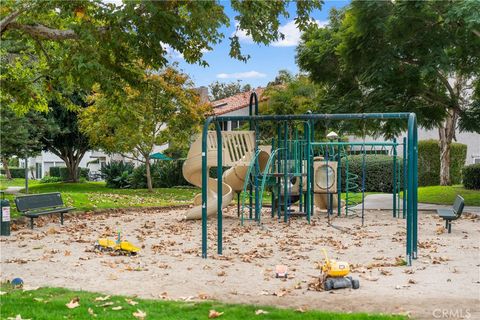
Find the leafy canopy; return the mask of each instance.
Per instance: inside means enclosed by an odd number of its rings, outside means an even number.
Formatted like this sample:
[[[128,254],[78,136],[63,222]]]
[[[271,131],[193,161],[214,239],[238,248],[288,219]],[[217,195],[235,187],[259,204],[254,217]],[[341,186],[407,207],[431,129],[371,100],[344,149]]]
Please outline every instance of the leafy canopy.
[[[64,104],[71,105],[67,97],[75,91],[82,90],[89,92],[95,84],[104,93],[120,90],[124,79],[132,88],[140,83],[143,76],[143,70],[139,70],[139,61],[148,69],[159,70],[167,65],[167,53],[172,50],[179,51],[187,62],[207,66],[203,54],[225,38],[222,28],[231,24],[221,1],[125,1],[120,5],[104,2],[100,0],[48,1],[22,0],[4,0],[0,12],[1,102],[22,113],[32,109],[47,111],[47,102],[54,98]],[[287,8],[292,1],[245,1],[233,0],[230,5],[236,13],[234,18],[237,31],[242,30],[253,38],[253,42],[267,44],[284,36],[279,32],[279,17],[289,17]],[[296,23],[303,31],[311,25],[310,12],[321,7],[321,0],[296,1]],[[245,61],[249,58],[242,53],[239,38],[236,33],[229,38],[231,45],[230,56]]]
[[[179,148],[189,143],[190,136],[197,131],[209,109],[208,105],[202,104],[188,77],[169,67],[158,73],[150,73],[145,75],[143,81],[135,88],[126,85],[123,91],[117,95],[111,95],[101,91],[96,92],[90,97],[92,105],[82,111],[80,123],[81,130],[86,133],[92,143],[108,152],[117,152],[127,154],[138,160],[145,161],[153,151],[155,145],[160,146],[168,143]]]
[[[447,1],[355,1],[344,10],[331,10],[329,25],[324,28],[312,29],[304,33],[301,44],[297,49],[297,61],[303,71],[307,71],[314,81],[324,86],[326,93],[323,103],[330,105],[339,112],[416,112],[421,126],[428,128],[443,126],[446,118],[451,117],[453,125],[459,116],[462,128],[479,132],[480,124],[475,125],[468,119],[473,115],[478,116],[478,92],[480,77],[480,1],[451,2]],[[368,124],[372,132],[381,133],[391,137],[403,130],[404,126],[393,121],[386,122],[376,121]]]

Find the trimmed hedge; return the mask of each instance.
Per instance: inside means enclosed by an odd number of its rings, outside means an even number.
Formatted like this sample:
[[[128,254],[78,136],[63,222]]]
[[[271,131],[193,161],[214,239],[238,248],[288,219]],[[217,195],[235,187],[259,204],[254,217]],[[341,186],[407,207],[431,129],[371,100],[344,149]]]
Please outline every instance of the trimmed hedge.
[[[65,167],[50,167],[49,170],[49,176],[54,177],[58,177],[62,179],[62,181],[68,181],[69,177],[68,173],[68,169]],[[86,168],[78,168],[78,175],[79,179],[82,178],[88,179],[88,176],[90,169]]]
[[[178,186],[182,186],[191,185],[184,179],[182,170],[183,160],[175,160],[171,161],[160,161],[156,162],[151,165],[151,170],[152,184],[154,188],[168,188]],[[146,175],[146,168],[144,164],[134,169],[132,175],[131,173],[130,182],[131,188],[147,188]]]
[[[365,192],[376,192],[393,193],[393,157],[386,155],[365,155]],[[357,192],[361,191],[362,183],[362,169],[363,155],[350,155],[348,159],[349,172],[358,176],[356,183],[358,186]],[[342,192],[344,192],[346,187],[346,159],[342,159]],[[402,181],[402,171],[403,163],[402,158],[397,157],[397,174],[400,167],[400,184]]]
[[[11,175],[12,178],[25,178],[25,169],[23,168],[9,168]],[[0,170],[1,174],[5,174],[5,170],[3,169]]]
[[[462,171],[463,179],[463,184],[466,189],[480,189],[480,164],[473,164],[471,165],[465,166]]]
[[[440,149],[438,140],[432,140],[423,140],[418,142],[418,182],[419,186],[423,186],[440,185]],[[450,176],[452,184],[460,184],[462,176],[461,172],[466,160],[467,149],[467,145],[458,143],[452,143],[450,151]]]

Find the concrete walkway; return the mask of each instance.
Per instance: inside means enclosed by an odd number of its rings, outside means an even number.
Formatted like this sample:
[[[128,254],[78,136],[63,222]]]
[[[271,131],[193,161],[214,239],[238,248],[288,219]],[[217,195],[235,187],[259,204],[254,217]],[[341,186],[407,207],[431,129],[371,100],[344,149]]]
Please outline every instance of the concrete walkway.
[[[24,187],[12,186],[8,187],[6,188],[8,189],[2,190],[6,193],[4,194],[11,194],[16,195],[20,194],[20,190],[24,189]]]
[[[392,194],[373,194],[365,196],[365,210],[392,210],[393,208]],[[418,211],[435,211],[441,208],[452,208],[453,203],[449,205],[429,204],[423,203],[418,203]],[[472,206],[464,206],[464,212],[472,213],[480,215],[480,207]],[[362,205],[360,204],[353,207],[353,209],[361,209]],[[400,208],[402,208],[402,201],[400,201]]]

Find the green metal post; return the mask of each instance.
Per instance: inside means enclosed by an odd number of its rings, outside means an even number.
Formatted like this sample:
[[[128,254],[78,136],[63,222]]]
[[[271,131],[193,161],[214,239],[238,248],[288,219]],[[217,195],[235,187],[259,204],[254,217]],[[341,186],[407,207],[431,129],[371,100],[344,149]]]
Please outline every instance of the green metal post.
[[[307,179],[306,183],[307,183],[306,198],[305,205],[308,224],[309,223],[311,222],[311,216],[312,212],[311,207],[311,160],[311,136],[310,132],[311,130],[310,126],[310,122],[306,122],[306,128],[307,136],[306,134],[307,139],[306,144],[307,172]]]
[[[416,185],[414,182],[415,176],[414,172],[415,168],[415,134],[416,120],[414,114],[410,114],[408,121],[408,176],[407,213],[407,231],[406,236],[407,240],[406,249],[407,265],[411,266],[413,257],[414,227],[414,211],[415,201]]]
[[[210,124],[213,120],[213,117],[208,117],[205,122],[203,127],[202,136],[202,258],[207,258],[207,211],[208,179],[207,154],[208,149],[207,146],[208,128]]]
[[[413,217],[412,221],[413,227],[413,259],[417,259],[418,255],[418,250],[417,246],[418,242],[418,130],[417,126],[416,115],[412,112],[411,116],[413,119],[414,125],[414,140],[413,138],[414,143],[413,150],[414,148],[413,163],[414,168],[413,173]]]
[[[275,200],[276,202],[274,188],[272,188],[271,191],[271,217],[273,218],[274,216]],[[275,148],[275,140],[276,139],[272,138],[271,150],[271,154],[274,152]],[[271,171],[274,172],[275,172],[275,161],[273,164],[274,170]],[[265,174],[268,174],[268,172],[265,172]],[[263,178],[265,178],[264,176]]]
[[[402,214],[402,218],[404,219],[406,218],[407,200],[407,178],[408,180],[407,173],[407,138],[403,136],[403,197]]]
[[[397,190],[396,189],[397,185],[396,178],[397,168],[396,170],[397,158],[397,153],[396,146],[393,146],[393,187],[392,185],[393,191],[392,189],[393,197],[393,217],[396,217],[396,203],[397,205],[396,198],[396,194]],[[394,137],[393,142],[396,143],[396,138],[395,139]]]
[[[288,221],[288,189],[289,180],[288,175],[288,158],[289,154],[288,145],[288,124],[286,120],[284,123],[284,133],[283,131],[284,137],[284,146],[285,150],[284,159],[284,176],[283,174],[284,182],[283,190],[284,202],[284,222]]]
[[[276,187],[277,191],[277,218],[280,219],[281,215],[281,204],[282,206],[281,199],[281,183],[282,179],[280,175],[278,175],[276,179],[277,179],[277,183]],[[282,170],[281,167],[281,159],[283,154],[280,150],[279,153],[277,157],[277,173],[280,174]],[[278,148],[280,148],[281,136],[281,132],[280,123],[277,123],[277,140]],[[287,152],[284,149],[283,152]]]
[[[341,216],[341,203],[342,185],[342,181],[341,177],[342,169],[341,164],[342,166],[341,157],[341,147],[342,146],[338,145],[337,150],[337,158],[338,156],[337,163],[338,161],[337,168],[337,201],[338,199],[337,206],[337,216]],[[341,142],[339,137],[337,142]]]
[[[222,180],[223,170],[223,161],[222,157],[223,153],[223,147],[221,129],[220,124],[217,120],[215,123],[217,139],[217,253],[222,256],[223,248],[223,216],[222,211],[223,189],[223,184]]]

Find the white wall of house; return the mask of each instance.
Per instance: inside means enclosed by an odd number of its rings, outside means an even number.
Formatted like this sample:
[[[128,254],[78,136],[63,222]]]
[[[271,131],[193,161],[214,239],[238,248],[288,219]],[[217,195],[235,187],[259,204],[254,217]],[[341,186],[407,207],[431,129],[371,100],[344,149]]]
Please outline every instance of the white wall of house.
[[[249,114],[249,108],[247,105],[247,107],[223,114],[221,115],[224,116],[248,116]],[[241,124],[237,122],[233,123],[231,122],[233,121],[228,121],[224,127],[223,129],[229,131],[236,129]]]
[[[465,164],[469,164],[480,163],[480,134],[474,133],[460,132],[456,132],[456,142],[461,143],[467,145],[467,154]],[[418,136],[419,140],[427,140],[431,139],[438,140],[439,138],[438,130],[435,129],[431,130],[427,130],[420,128],[418,130]],[[356,142],[360,142],[364,139],[360,137],[350,136],[348,141]],[[385,141],[382,137],[375,139],[372,137],[368,136],[364,138],[367,141]],[[403,155],[403,148],[402,145],[397,151],[398,155]],[[398,139],[398,142],[402,142],[401,139],[407,135],[405,131]]]

